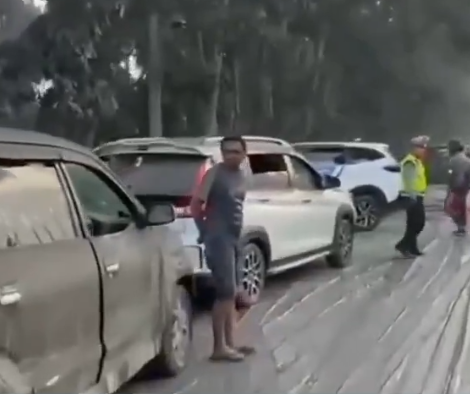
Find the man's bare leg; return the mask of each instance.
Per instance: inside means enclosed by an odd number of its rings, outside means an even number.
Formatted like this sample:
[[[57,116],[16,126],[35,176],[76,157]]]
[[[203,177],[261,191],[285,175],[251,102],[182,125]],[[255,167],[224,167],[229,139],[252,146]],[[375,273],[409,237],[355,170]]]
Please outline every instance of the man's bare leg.
[[[235,300],[233,300],[228,308],[227,318],[224,323],[224,331],[226,343],[227,346],[233,349],[237,348],[236,347],[234,338],[235,334],[235,328],[237,320],[237,312],[235,306]]]
[[[231,312],[230,314],[231,305],[233,304],[232,300],[218,300],[214,303],[212,319],[213,327],[214,345],[213,352],[211,359],[215,361],[242,361],[244,356],[228,345],[227,341],[226,332],[227,322],[230,318]],[[233,334],[229,334],[233,339]]]
[[[220,354],[225,350],[226,346],[224,339],[224,323],[225,319],[224,312],[224,306],[222,301],[215,300],[212,310],[212,317],[213,339],[213,354]]]
[[[237,346],[235,339],[235,333],[239,320],[239,313],[236,309],[234,301],[231,307],[230,314],[228,318],[225,323],[225,334],[226,342],[227,346],[241,353],[246,356],[255,353],[255,347],[246,345],[241,346]],[[243,315],[248,311],[247,309]]]

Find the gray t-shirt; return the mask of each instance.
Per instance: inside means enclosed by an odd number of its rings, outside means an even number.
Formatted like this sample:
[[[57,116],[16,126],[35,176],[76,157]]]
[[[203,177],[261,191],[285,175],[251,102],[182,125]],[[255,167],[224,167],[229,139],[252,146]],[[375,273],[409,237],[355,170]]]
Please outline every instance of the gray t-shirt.
[[[220,163],[210,169],[205,175],[196,193],[196,197],[205,203],[204,237],[219,236],[227,235],[233,237],[239,237],[243,226],[243,208],[246,192],[246,181],[245,172],[241,169],[233,169],[227,168],[224,164]]]
[[[455,192],[460,192],[465,193],[470,190],[470,159],[462,152],[456,154],[450,158],[449,163],[449,171],[448,186],[450,191]]]

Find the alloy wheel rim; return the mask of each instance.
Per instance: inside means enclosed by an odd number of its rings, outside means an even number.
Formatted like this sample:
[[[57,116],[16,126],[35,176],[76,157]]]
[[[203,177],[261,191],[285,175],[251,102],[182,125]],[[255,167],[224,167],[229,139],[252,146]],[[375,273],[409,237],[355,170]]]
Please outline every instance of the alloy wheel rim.
[[[345,261],[351,258],[352,252],[353,240],[353,236],[351,224],[347,221],[343,221],[339,231],[339,242],[340,252],[342,257]]]
[[[376,209],[372,203],[368,201],[359,201],[355,206],[357,215],[356,218],[356,222],[355,222],[357,226],[363,228],[367,228],[371,227],[376,223],[377,219]]]
[[[242,282],[244,290],[247,292],[248,296],[256,298],[260,293],[263,283],[263,271],[264,267],[263,258],[257,250],[251,248],[246,252],[244,256],[243,273],[243,277]]]
[[[172,345],[173,357],[176,364],[181,367],[184,366],[186,358],[187,346],[190,342],[189,325],[189,318],[182,304],[181,300],[179,300],[173,315],[172,336]]]

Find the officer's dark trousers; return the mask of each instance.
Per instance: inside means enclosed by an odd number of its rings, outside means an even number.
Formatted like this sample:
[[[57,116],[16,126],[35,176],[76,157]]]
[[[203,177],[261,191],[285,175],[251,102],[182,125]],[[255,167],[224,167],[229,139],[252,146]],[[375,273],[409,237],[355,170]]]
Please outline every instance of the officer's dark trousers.
[[[424,228],[426,219],[425,216],[425,211],[423,197],[418,197],[415,199],[411,199],[407,202],[406,217],[406,226],[405,233],[402,239],[397,243],[397,247],[398,247],[409,252],[414,253],[419,251],[417,240],[419,235]]]

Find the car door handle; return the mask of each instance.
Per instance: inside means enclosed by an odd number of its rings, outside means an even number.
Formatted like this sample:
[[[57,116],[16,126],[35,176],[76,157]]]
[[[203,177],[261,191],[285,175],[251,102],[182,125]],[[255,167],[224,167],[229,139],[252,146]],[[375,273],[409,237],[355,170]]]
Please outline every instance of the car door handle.
[[[255,201],[262,203],[266,203],[270,202],[270,199],[266,198],[262,198],[264,199],[258,199]]]
[[[305,204],[310,203],[313,201],[310,199],[303,199],[305,200],[301,200],[301,203]]]
[[[22,296],[20,292],[14,287],[8,286],[6,286],[1,288],[0,293],[0,305],[3,306],[7,306],[17,304],[21,300]]]
[[[119,272],[120,268],[120,264],[119,263],[116,263],[112,264],[106,265],[105,269],[108,276],[112,278],[116,276]]]

